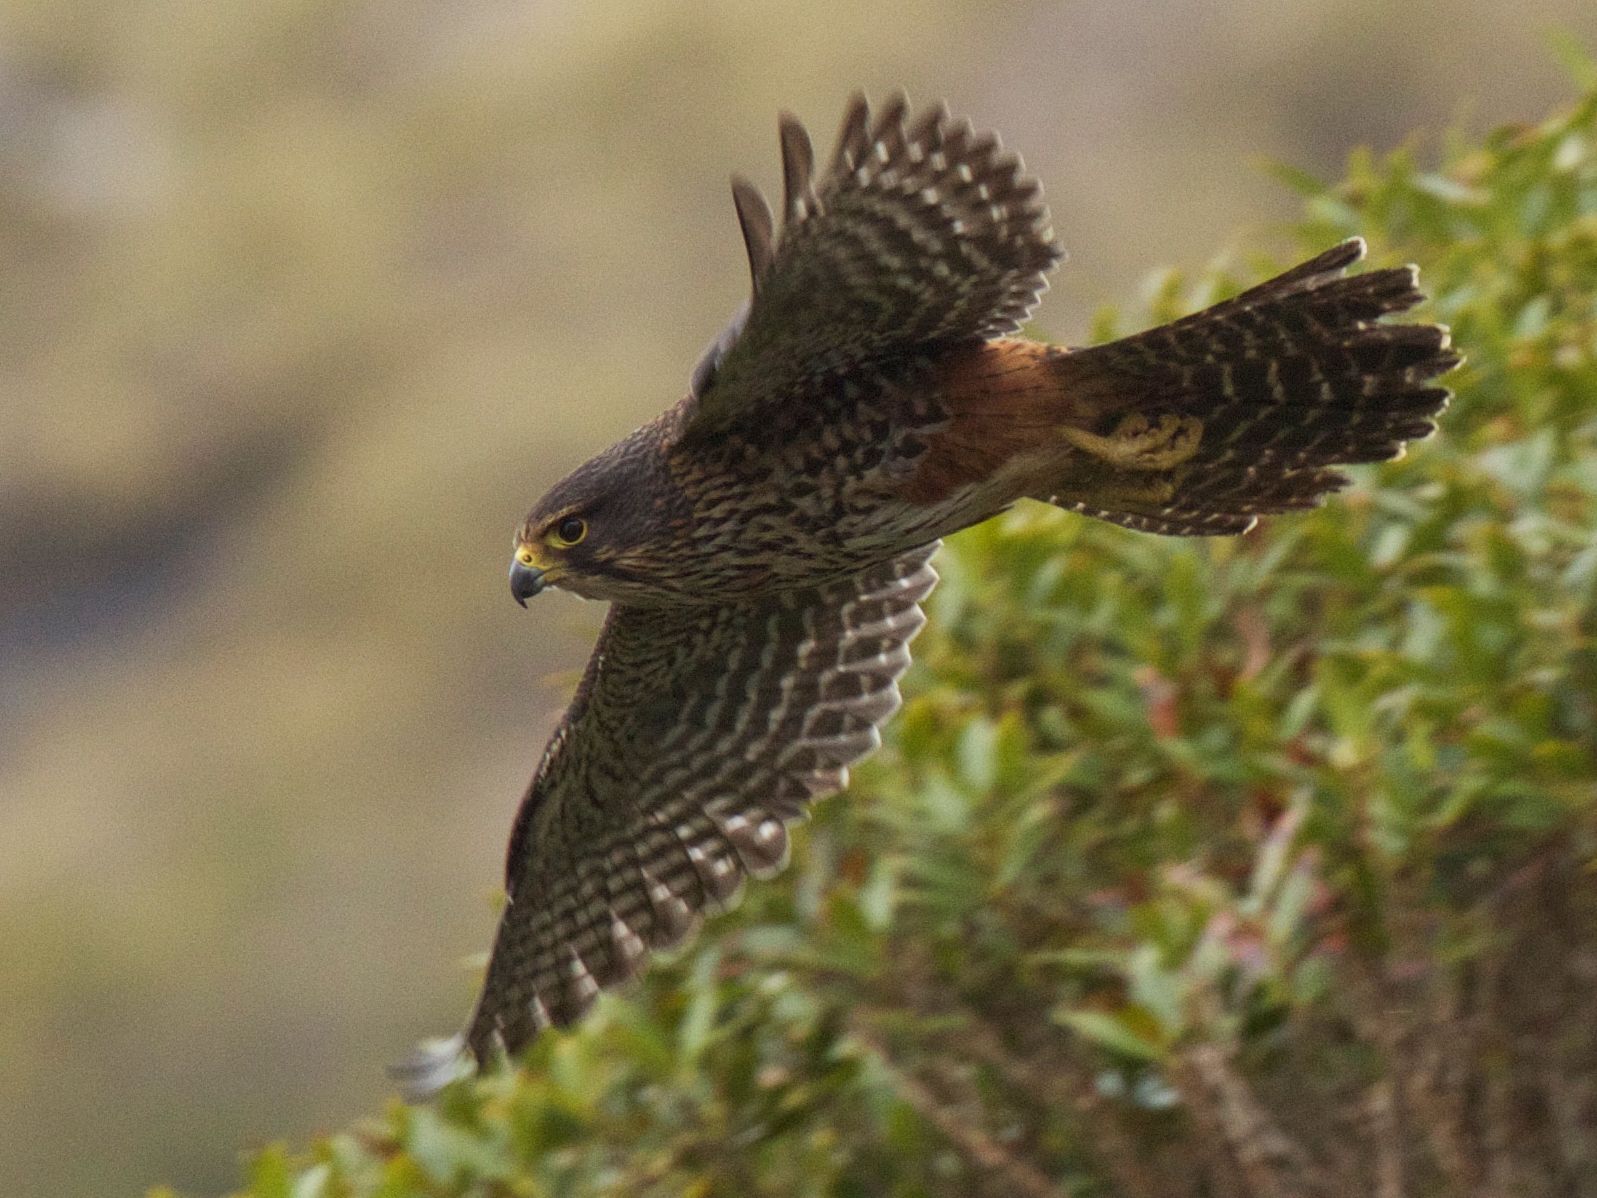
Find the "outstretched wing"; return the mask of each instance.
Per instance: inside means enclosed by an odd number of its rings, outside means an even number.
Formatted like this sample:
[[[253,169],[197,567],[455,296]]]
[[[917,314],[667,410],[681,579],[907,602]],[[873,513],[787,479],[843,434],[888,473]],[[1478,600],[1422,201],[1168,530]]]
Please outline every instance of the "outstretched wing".
[[[907,101],[901,93],[890,99],[874,121],[862,95],[850,101],[830,168],[818,185],[813,179],[811,143],[802,125],[788,114],[780,122],[784,172],[783,228],[777,240],[769,207],[754,185],[735,178],[732,188],[753,276],[753,299],[700,363],[691,384],[696,405],[685,435],[708,435],[742,421],[756,422],[771,405],[813,393],[817,383],[945,345],[1000,335],[1017,330],[1046,287],[1045,274],[1060,258],[1038,182],[1025,174],[1019,157],[1001,150],[996,136],[950,118],[944,105],[933,106],[906,124]]]
[[[897,680],[909,663],[908,644],[925,621],[918,605],[936,584],[932,544],[854,578],[744,606],[613,610],[580,689],[545,755],[516,819],[507,864],[508,897],[481,994],[466,1033],[440,1048],[424,1051],[395,1071],[411,1097],[424,1098],[463,1071],[469,1057],[485,1062],[499,1049],[515,1054],[546,1026],[566,1026],[587,1012],[600,990],[634,976],[651,950],[678,945],[693,931],[702,912],[728,904],[746,875],[767,876],[786,864],[787,824],[802,817],[811,801],[843,788],[849,766],[879,747],[878,727],[899,707]]]

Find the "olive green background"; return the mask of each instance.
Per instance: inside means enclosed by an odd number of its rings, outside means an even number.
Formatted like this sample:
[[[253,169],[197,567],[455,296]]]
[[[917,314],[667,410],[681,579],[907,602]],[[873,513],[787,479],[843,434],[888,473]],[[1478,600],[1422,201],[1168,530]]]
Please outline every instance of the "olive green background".
[[[1153,267],[1239,254],[1298,205],[1259,165],[1275,158],[1330,177],[1354,145],[1391,146],[1414,129],[1536,118],[1568,89],[1542,38],[1551,26],[1597,42],[1597,17],[1585,0],[1193,3],[627,4],[483,0],[9,2],[0,7],[0,1116],[0,1192],[61,1195],[135,1193],[156,1180],[211,1193],[235,1184],[241,1147],[348,1121],[388,1093],[380,1065],[464,1016],[473,983],[460,958],[487,947],[504,836],[518,795],[602,613],[562,595],[520,612],[504,592],[510,533],[534,498],[566,469],[679,396],[692,362],[747,286],[725,179],[734,168],[776,185],[775,112],[793,108],[827,144],[848,89],[904,86],[999,130],[1046,183],[1058,234],[1071,254],[1038,318],[1058,340],[1080,339],[1097,304],[1135,296]]]

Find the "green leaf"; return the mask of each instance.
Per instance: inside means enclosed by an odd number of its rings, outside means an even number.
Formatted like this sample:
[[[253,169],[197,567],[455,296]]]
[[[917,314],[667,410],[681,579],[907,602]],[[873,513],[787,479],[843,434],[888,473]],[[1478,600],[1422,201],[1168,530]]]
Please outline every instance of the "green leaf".
[[[1115,1012],[1079,1008],[1054,1010],[1052,1021],[1072,1030],[1094,1044],[1114,1054],[1145,1062],[1156,1062],[1163,1059],[1167,1048],[1158,1037],[1153,1022],[1144,1016],[1139,1017],[1130,1008]]]

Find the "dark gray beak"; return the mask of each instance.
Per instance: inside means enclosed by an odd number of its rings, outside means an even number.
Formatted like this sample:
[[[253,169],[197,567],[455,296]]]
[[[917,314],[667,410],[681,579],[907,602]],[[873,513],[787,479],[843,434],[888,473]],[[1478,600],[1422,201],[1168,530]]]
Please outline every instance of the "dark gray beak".
[[[545,586],[545,575],[543,570],[523,564],[520,560],[513,559],[509,572],[510,589],[513,597],[521,606],[525,607],[527,599],[538,594]]]

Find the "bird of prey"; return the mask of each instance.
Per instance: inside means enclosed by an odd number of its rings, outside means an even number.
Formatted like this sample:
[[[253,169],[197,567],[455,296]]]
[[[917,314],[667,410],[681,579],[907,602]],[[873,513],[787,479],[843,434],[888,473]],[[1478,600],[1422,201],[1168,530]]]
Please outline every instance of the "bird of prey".
[[[516,535],[509,587],[520,604],[551,585],[612,604],[587,670],[523,797],[507,853],[505,906],[478,1002],[464,1031],[395,1069],[410,1096],[421,1099],[464,1072],[583,1016],[601,991],[636,975],[651,951],[681,945],[705,912],[726,906],[747,876],[766,877],[784,866],[790,825],[847,781],[849,767],[876,749],[937,576],[931,564],[940,538],[1031,499],[1152,534],[1239,535],[1261,515],[1310,507],[1346,483],[1335,465],[1391,459],[1431,431],[1449,396],[1432,381],[1458,363],[1443,326],[1383,322],[1421,302],[1415,267],[1344,274],[1366,251],[1356,238],[1201,313],[1108,344],[1072,350],[1017,335],[1060,257],[1038,183],[996,139],[937,105],[912,115],[901,94],[873,114],[862,96],[849,102],[831,162],[817,175],[809,136],[793,116],[779,119],[784,185],[780,231],[761,192],[737,176],[731,188],[752,274],[752,297],[699,363],[681,402],[572,472],[534,506]]]

